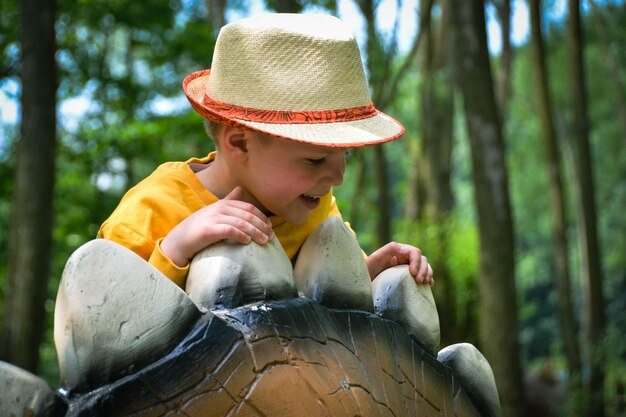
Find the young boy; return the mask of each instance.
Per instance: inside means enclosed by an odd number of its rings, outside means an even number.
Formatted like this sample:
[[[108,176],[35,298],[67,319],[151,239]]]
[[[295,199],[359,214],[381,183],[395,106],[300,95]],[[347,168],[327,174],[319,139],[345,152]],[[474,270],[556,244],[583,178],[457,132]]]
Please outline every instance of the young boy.
[[[216,150],[204,158],[164,164],[125,195],[117,208],[101,227],[97,236],[113,240],[133,250],[183,288],[191,259],[203,248],[225,239],[245,244],[251,241],[263,244],[274,238],[278,239],[288,256],[293,260],[307,236],[328,217],[339,214],[331,188],[342,184],[345,167],[345,156],[350,148],[385,142],[398,138],[405,132],[399,122],[376,110],[371,102],[357,44],[353,36],[340,20],[324,15],[275,14],[249,18],[224,26],[217,40],[211,69],[190,74],[183,82],[183,88],[193,108],[206,119],[207,130],[214,141]],[[433,284],[432,269],[418,248],[392,242],[371,254],[366,261],[372,279],[386,268],[407,263],[417,283]]]

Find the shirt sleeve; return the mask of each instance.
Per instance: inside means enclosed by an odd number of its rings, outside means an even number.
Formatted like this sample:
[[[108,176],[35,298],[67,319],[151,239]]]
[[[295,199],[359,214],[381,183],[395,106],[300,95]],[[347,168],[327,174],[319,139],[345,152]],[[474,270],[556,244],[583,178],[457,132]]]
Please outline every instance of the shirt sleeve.
[[[185,281],[189,270],[189,262],[185,267],[180,267],[172,262],[161,250],[160,244],[164,238],[160,238],[156,243],[148,262],[160,271],[180,287],[184,288]]]
[[[127,191],[114,211],[101,227],[97,236],[114,241],[130,249],[151,264],[180,287],[184,288],[189,266],[180,267],[173,263],[161,250],[160,243],[174,227],[195,211],[215,202],[217,198],[204,187],[188,164],[181,162],[169,162],[161,165],[149,176]],[[200,164],[205,160],[193,159]]]
[[[130,228],[123,224],[113,224],[108,221],[103,224],[98,233],[97,237],[111,240],[130,249],[146,260],[152,265],[180,287],[184,288],[185,282],[189,267],[189,264],[181,268],[172,262],[160,249],[160,244],[163,238],[154,243],[144,237]]]

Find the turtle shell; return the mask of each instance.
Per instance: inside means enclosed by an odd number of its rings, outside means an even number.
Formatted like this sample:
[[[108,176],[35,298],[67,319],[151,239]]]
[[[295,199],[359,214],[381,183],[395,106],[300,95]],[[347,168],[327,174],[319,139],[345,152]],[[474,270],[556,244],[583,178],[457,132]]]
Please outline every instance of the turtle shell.
[[[415,340],[397,323],[365,311],[330,309],[306,297],[287,300],[255,303],[232,309],[215,309],[207,313],[190,334],[170,353],[148,366],[109,384],[85,393],[63,393],[68,404],[67,416],[259,416],[480,416],[451,369],[439,361]]]

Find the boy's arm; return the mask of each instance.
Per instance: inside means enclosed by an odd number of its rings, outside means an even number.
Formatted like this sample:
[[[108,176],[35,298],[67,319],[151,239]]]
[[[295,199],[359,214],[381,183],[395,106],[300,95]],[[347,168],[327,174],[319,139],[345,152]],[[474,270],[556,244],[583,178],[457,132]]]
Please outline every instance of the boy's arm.
[[[171,229],[152,238],[136,231],[126,223],[127,216],[119,215],[114,220],[108,219],[101,227],[97,237],[112,240],[132,250],[155,267],[182,288],[188,272],[190,260],[202,249],[221,240],[228,239],[243,243],[253,240],[261,245],[274,237],[268,218],[251,204],[236,200],[240,197],[241,189],[237,188],[226,197],[194,212]]]
[[[182,287],[188,272],[189,266],[179,267],[176,265],[162,253],[159,245],[162,239],[160,239],[155,243],[135,231],[122,223],[112,223],[108,221],[101,226],[96,238],[102,238],[113,241],[131,250],[154,266],[157,269],[179,286]]]
[[[163,238],[157,241],[148,262],[154,266],[180,287],[184,289],[186,278],[189,270],[190,264],[188,263],[184,266],[181,267],[173,263],[163,252],[160,246]]]
[[[223,199],[202,208],[196,211],[174,227],[163,239],[160,243],[161,252],[176,265],[181,268],[187,265],[199,251],[222,240],[231,240],[242,244],[246,244],[253,240],[260,244],[265,244],[274,237],[271,222],[261,211],[252,204],[242,201],[243,191],[241,187],[237,187]]]

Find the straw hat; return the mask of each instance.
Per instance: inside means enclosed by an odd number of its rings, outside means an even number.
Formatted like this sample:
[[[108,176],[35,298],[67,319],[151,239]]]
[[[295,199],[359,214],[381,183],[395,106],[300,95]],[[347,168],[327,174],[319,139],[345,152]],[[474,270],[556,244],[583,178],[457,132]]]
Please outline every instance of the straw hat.
[[[183,89],[194,109],[202,116],[223,124],[248,128],[262,133],[312,144],[337,147],[354,147],[389,141],[401,137],[405,128],[397,121],[376,109],[371,101],[357,43],[352,33],[339,19],[327,15],[301,14],[271,14],[247,18],[222,27],[217,40],[211,69],[192,73],[183,80]]]

